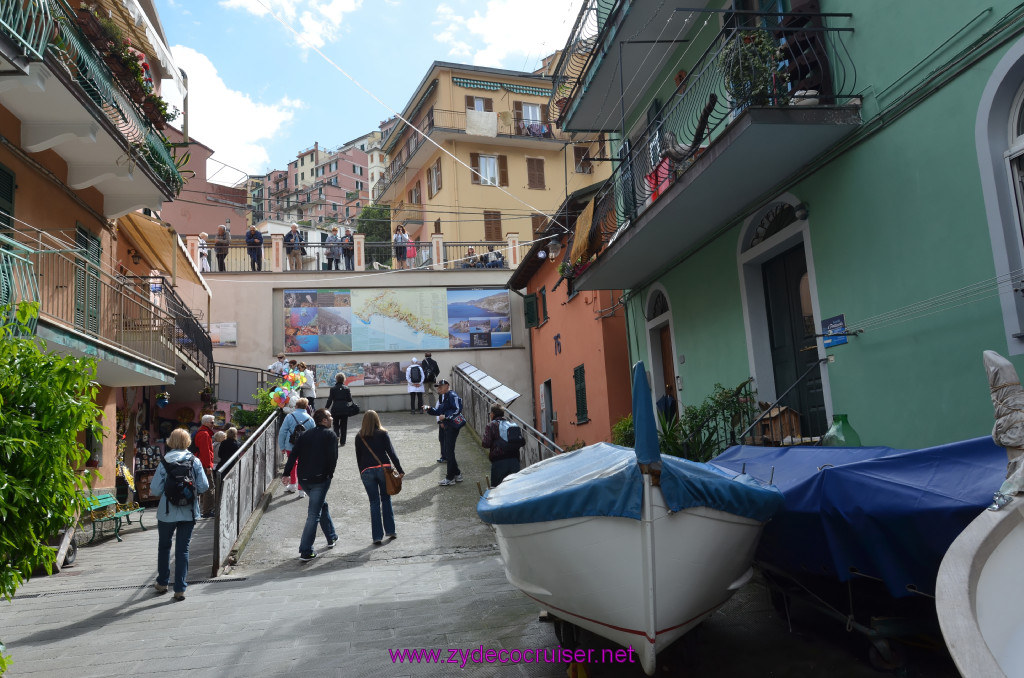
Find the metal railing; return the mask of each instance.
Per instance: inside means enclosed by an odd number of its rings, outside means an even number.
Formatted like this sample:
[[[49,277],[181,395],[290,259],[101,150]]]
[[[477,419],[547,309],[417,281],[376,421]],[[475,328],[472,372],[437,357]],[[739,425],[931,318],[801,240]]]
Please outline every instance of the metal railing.
[[[215,392],[217,399],[247,405],[258,405],[256,394],[258,390],[266,388],[281,381],[280,376],[264,369],[225,363],[216,363]]]
[[[0,235],[0,312],[7,310],[0,321],[6,325],[11,324],[15,318],[18,305],[25,302],[39,302],[39,292],[30,257],[31,252],[10,238]],[[30,332],[34,332],[37,320],[34,316],[26,329]]]
[[[234,546],[243,527],[262,501],[265,492],[274,479],[278,467],[283,461],[283,456],[277,446],[277,437],[281,419],[280,410],[276,410],[243,443],[236,453],[215,472],[217,510],[215,516],[213,566],[211,575],[216,578],[223,566],[234,563],[235,554]]]
[[[457,367],[452,370],[452,385],[463,401],[463,413],[469,426],[482,438],[484,430],[489,422],[489,408],[496,401],[490,393],[486,391],[476,382],[466,377],[462,371]],[[543,459],[561,454],[564,450],[551,440],[509,409],[506,409],[506,418],[518,425],[522,429],[526,443],[520,454],[521,463],[524,468]]]
[[[585,0],[554,72],[552,95],[550,102],[550,111],[558,116],[558,123],[562,121],[569,104],[580,92],[579,85],[598,52],[596,48],[598,39],[608,20],[619,4],[621,0]]]
[[[193,361],[202,371],[208,383],[213,382],[214,372],[214,362],[212,354],[212,341],[207,331],[196,318],[193,312],[184,302],[170,284],[169,280],[160,276],[151,276],[147,277],[129,277],[129,280],[151,292],[156,288],[161,288],[162,306],[174,319],[174,346],[183,354]]]
[[[743,432],[749,420],[758,412],[756,393],[752,388],[753,378],[749,378],[733,390],[728,401],[715,408],[701,421],[689,431],[675,449],[670,449],[669,453],[676,453],[688,459],[701,462],[706,461],[718,455],[731,445],[741,444],[754,444],[753,440],[744,438]],[[681,425],[675,422],[662,420],[662,439],[670,438],[665,429]]]
[[[601,246],[608,244],[621,226],[638,217],[689,171],[708,144],[723,133],[730,123],[749,107],[787,108],[801,106],[835,106],[856,97],[856,72],[842,37],[850,28],[829,28],[824,24],[827,17],[850,15],[736,12],[750,28],[727,27],[721,30],[695,62],[689,65],[688,74],[645,130],[629,138],[620,149],[617,167],[596,198],[602,209],[595,210],[593,228],[601,228]],[[806,89],[812,82],[817,89]]]
[[[52,0],[50,4],[55,20],[56,34],[48,46],[49,54],[65,73],[102,112],[123,137],[129,149],[130,161],[146,163],[172,195],[178,195],[183,185],[183,180],[163,138],[139,111],[117,81],[94,47],[80,32],[73,19],[73,12],[58,0]]]
[[[511,259],[508,245],[506,241],[481,242],[450,242],[446,241],[443,243],[444,249],[444,269],[469,269],[508,268],[508,263]]]
[[[738,437],[742,444],[748,444],[768,446],[777,445],[820,444],[820,440],[828,428],[827,423],[817,431],[812,422],[806,427],[802,426],[798,412],[784,405],[790,394],[813,373],[819,370],[821,365],[827,362],[827,357],[818,360],[812,365],[789,386],[775,402],[764,408],[754,420],[744,428]]]
[[[51,17],[48,3],[44,0],[14,0],[0,3],[0,30],[6,34],[23,49],[26,57],[34,62],[44,60],[45,50],[51,34],[53,22]]]

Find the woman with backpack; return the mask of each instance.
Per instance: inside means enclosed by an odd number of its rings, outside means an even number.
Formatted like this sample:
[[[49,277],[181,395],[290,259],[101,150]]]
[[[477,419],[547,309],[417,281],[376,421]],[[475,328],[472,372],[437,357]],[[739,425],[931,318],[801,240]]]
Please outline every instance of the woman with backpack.
[[[362,481],[370,502],[371,531],[373,543],[380,546],[385,535],[392,539],[397,538],[393,509],[386,487],[385,473],[390,473],[393,466],[403,476],[405,475],[387,431],[382,427],[377,411],[367,410],[363,417],[362,424],[355,443],[356,458]]]
[[[338,446],[345,446],[347,434],[347,423],[352,403],[351,391],[345,384],[346,374],[339,372],[336,376],[336,384],[330,389],[328,398],[325,408],[330,411],[333,421],[334,432],[338,438]]]
[[[167,438],[168,451],[164,456],[151,481],[150,495],[160,497],[157,513],[159,539],[158,544],[158,573],[154,588],[158,594],[167,593],[170,577],[170,550],[173,537],[175,546],[175,574],[173,586],[173,598],[178,601],[184,599],[189,560],[189,546],[192,534],[200,513],[198,496],[209,489],[209,484],[201,462],[188,449],[192,441],[187,429],[174,429]]]
[[[286,456],[290,456],[295,444],[302,433],[312,430],[314,426],[313,418],[306,412],[308,401],[304,398],[300,398],[296,401],[294,411],[286,415],[279,430],[278,446]],[[282,482],[285,492],[292,493],[298,491],[299,498],[303,498],[307,495],[298,484],[297,469],[297,464],[292,466],[289,476],[282,477]]]
[[[406,380],[410,397],[410,414],[418,414],[423,406],[423,394],[425,389],[424,384],[426,373],[416,357],[413,357],[410,365],[406,370]]]
[[[480,445],[490,451],[488,457],[491,462],[491,474],[490,483],[491,487],[496,487],[508,476],[521,470],[520,455],[519,451],[525,444],[521,433],[521,429],[505,419],[505,409],[501,404],[495,403],[490,408],[490,416],[491,420],[485,429]],[[516,430],[513,435],[508,434],[511,429]]]

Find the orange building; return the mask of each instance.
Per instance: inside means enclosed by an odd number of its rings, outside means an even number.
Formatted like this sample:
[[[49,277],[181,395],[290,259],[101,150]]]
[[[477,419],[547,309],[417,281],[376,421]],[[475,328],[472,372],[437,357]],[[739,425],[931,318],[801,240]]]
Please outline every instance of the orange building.
[[[563,448],[583,443],[610,442],[612,425],[631,411],[631,386],[624,310],[619,301],[621,292],[608,290],[579,292],[573,289],[571,279],[563,279],[558,268],[571,252],[576,221],[594,198],[600,185],[596,184],[571,194],[533,245],[506,285],[511,290],[525,290],[526,325],[532,328],[532,379],[535,392],[535,427]]]

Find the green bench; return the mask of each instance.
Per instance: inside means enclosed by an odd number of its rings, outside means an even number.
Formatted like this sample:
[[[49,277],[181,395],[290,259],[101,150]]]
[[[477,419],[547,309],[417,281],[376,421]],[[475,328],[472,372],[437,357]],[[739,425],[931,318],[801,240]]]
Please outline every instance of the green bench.
[[[118,542],[123,541],[118,533],[122,525],[122,519],[132,525],[131,514],[138,513],[138,523],[142,530],[147,530],[142,523],[142,515],[145,509],[136,503],[128,504],[120,504],[112,494],[85,496],[85,510],[89,513],[84,518],[90,520],[92,524],[92,534],[87,543],[92,543],[96,537],[96,525],[112,521],[114,525],[114,534]]]

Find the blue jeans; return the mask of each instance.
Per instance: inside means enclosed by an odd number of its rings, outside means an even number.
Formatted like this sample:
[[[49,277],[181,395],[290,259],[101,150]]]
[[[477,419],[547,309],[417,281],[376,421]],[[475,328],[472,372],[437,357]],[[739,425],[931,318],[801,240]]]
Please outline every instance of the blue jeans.
[[[516,458],[502,459],[491,463],[491,477],[490,482],[492,487],[498,486],[507,476],[520,471],[521,469],[520,458]]]
[[[350,271],[354,270],[353,260],[354,252],[347,252],[343,250],[342,256],[343,256],[344,269]]]
[[[326,495],[330,485],[329,481],[302,487],[309,496],[309,501],[307,517],[300,541],[299,555],[307,555],[313,552],[313,544],[316,534],[317,524],[321,527],[326,538],[330,541],[334,541],[338,539],[329,511],[328,505],[326,501]]]
[[[175,542],[175,576],[173,590],[177,593],[184,593],[187,585],[186,580],[189,562],[189,545],[196,521],[186,521],[174,522],[158,521],[158,568],[157,583],[163,586],[167,586],[170,578],[170,566],[169,562],[172,537],[177,530],[177,535]]]
[[[373,541],[381,541],[385,534],[391,535],[396,533],[394,517],[390,496],[386,491],[384,471],[390,472],[391,467],[385,468],[374,468],[363,471],[360,475],[368,496],[370,505],[371,529]]]

